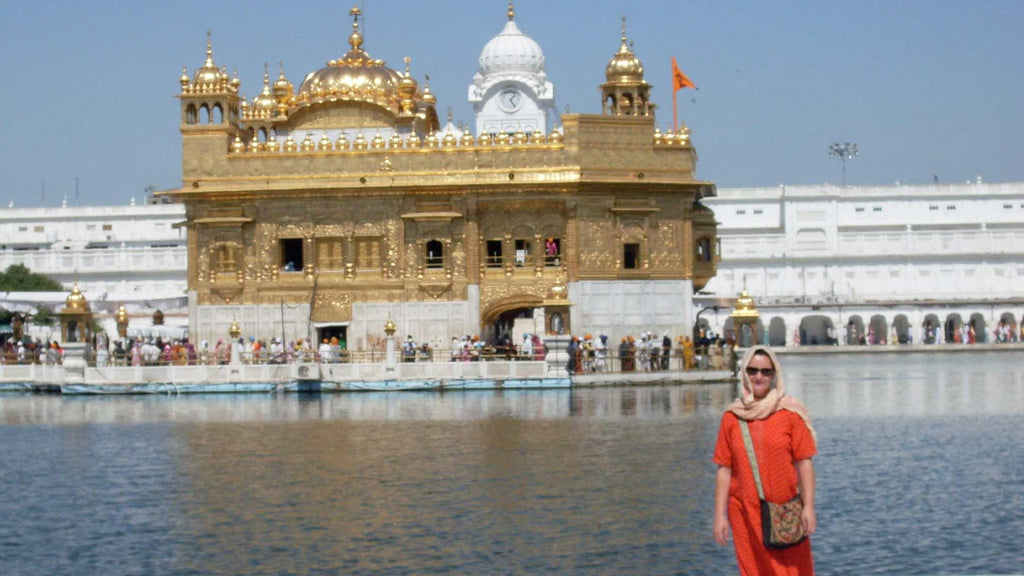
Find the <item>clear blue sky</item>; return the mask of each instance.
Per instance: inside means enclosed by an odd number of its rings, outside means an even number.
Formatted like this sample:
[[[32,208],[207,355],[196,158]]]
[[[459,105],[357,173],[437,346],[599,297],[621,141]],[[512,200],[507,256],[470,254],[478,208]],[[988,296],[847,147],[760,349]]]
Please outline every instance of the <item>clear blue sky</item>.
[[[626,14],[629,35],[653,85],[660,127],[671,124],[670,59],[673,55],[700,90],[679,92],[679,117],[690,125],[700,158],[698,176],[728,187],[839,182],[840,162],[827,156],[830,142],[857,142],[862,155],[848,163],[848,184],[916,183],[964,181],[980,174],[987,182],[1024,181],[1024,1],[875,0],[840,2],[791,2],[647,0],[630,4],[608,0],[516,0],[518,26],[542,46],[560,109],[599,114],[604,67],[619,45],[620,15]],[[17,207],[39,205],[44,181],[47,205],[56,205],[65,192],[75,204],[75,177],[79,177],[79,204],[126,203],[132,195],[140,199],[149,184],[163,190],[180,186],[179,77],[183,64],[192,72],[203,63],[207,29],[212,29],[216,63],[240,74],[243,93],[250,98],[261,88],[264,61],[276,78],[280,60],[293,84],[347,50],[351,4],[334,0],[231,2],[225,0],[146,2],[4,0],[0,22],[1,131],[0,202],[15,201]],[[408,54],[416,78],[429,74],[442,119],[451,107],[456,121],[473,122],[466,96],[482,46],[505,25],[507,0],[358,0],[365,13],[366,51],[399,70]]]

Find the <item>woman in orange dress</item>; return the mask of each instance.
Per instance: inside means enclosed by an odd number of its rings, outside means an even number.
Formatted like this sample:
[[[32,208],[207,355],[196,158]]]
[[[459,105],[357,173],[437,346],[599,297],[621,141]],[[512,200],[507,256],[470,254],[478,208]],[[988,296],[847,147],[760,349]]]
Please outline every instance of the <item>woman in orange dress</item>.
[[[768,549],[763,544],[759,498],[739,424],[740,419],[747,421],[761,475],[765,500],[777,503],[787,502],[799,492],[803,502],[802,521],[808,536],[816,531],[816,519],[814,503],[815,479],[812,458],[816,453],[816,437],[805,406],[794,398],[786,395],[779,364],[773,352],[765,346],[756,346],[747,350],[741,362],[743,396],[731,404],[723,415],[713,459],[717,465],[713,535],[718,544],[727,545],[731,531],[740,572],[742,576],[788,575],[814,575],[810,538],[788,549]]]

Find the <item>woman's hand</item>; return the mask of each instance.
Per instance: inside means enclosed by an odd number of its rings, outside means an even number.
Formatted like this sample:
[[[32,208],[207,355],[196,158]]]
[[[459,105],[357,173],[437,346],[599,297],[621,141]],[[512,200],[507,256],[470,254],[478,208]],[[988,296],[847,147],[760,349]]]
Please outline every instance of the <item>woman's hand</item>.
[[[726,545],[729,541],[731,536],[729,523],[727,516],[716,514],[713,523],[713,533],[715,541],[720,545]]]
[[[815,497],[815,474],[812,459],[808,459],[796,462],[799,488],[803,503],[803,510],[801,518],[805,531],[808,536],[813,535],[816,530]]]
[[[805,532],[807,536],[813,535],[816,530],[816,515],[813,506],[810,507],[804,506],[801,517]]]
[[[730,529],[727,510],[728,504],[728,495],[731,479],[731,468],[720,466],[717,471],[716,476],[714,502],[713,535],[716,542],[721,545],[726,545],[730,538]]]

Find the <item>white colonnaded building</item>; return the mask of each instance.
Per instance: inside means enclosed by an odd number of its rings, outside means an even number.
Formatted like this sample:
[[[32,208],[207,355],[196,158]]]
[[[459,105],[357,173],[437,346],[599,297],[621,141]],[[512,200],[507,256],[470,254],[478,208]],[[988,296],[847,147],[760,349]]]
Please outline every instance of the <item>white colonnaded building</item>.
[[[706,285],[700,302],[709,307],[698,321],[716,333],[726,334],[733,330],[727,309],[713,310],[717,298],[734,298],[745,289],[755,300],[761,316],[760,339],[773,345],[826,344],[831,338],[844,345],[871,332],[876,343],[920,343],[927,340],[926,323],[936,329],[932,341],[951,341],[962,324],[973,325],[979,342],[993,342],[993,331],[1000,321],[1020,327],[1024,306],[1024,183],[985,183],[980,180],[959,184],[864,186],[805,185],[762,188],[718,189],[718,196],[704,201],[714,210],[718,226],[720,260],[717,275]]]
[[[116,333],[115,313],[122,304],[129,314],[133,335],[183,335],[188,323],[186,285],[187,258],[185,229],[177,227],[185,218],[184,206],[177,204],[136,203],[133,198],[128,204],[112,206],[72,206],[65,201],[60,207],[8,207],[0,209],[0,271],[19,263],[70,288],[76,283],[87,298],[97,320],[111,335]],[[0,292],[0,307],[10,311],[27,313],[42,305],[55,312],[64,305],[67,293]],[[163,327],[152,327],[152,316],[158,309],[165,318]],[[48,336],[46,328],[34,327],[29,334],[44,338]]]

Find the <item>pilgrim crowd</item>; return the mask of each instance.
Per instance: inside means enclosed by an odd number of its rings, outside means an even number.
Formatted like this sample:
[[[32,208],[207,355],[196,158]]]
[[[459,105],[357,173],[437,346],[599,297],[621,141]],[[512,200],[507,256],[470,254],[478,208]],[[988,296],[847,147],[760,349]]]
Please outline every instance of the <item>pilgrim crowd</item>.
[[[304,339],[285,342],[276,336],[268,341],[253,337],[200,342],[196,345],[187,339],[135,338],[109,340],[106,334],[98,333],[86,349],[86,362],[99,367],[114,366],[205,365],[240,364],[278,364],[298,362],[338,363],[343,362],[383,362],[386,356],[385,350],[350,351],[345,340],[337,337],[325,338],[318,344]],[[569,370],[575,373],[587,373],[711,369],[731,369],[735,362],[732,342],[704,332],[695,340],[686,335],[673,339],[667,334],[660,336],[648,332],[623,338],[614,346],[606,335],[571,336],[567,348]],[[410,334],[397,346],[396,361],[410,362],[543,361],[548,353],[545,343],[539,334],[525,334],[519,343],[507,337],[488,340],[468,335],[452,338],[447,348],[424,341],[418,343]],[[59,343],[27,339],[17,340],[11,338],[3,345],[0,361],[5,364],[60,364],[65,352]]]
[[[349,350],[343,337],[324,338],[319,344],[305,338],[286,342],[276,337],[265,340],[253,337],[199,342],[198,346],[186,339],[165,341],[160,338],[134,338],[109,341],[105,333],[95,335],[86,352],[86,361],[97,366],[217,365],[226,364],[278,364],[298,362],[336,363],[345,362],[384,362],[386,350]],[[573,373],[646,372],[669,370],[734,370],[736,362],[734,342],[702,329],[697,338],[645,332],[637,336],[624,336],[616,344],[606,335],[571,336],[567,347],[569,371]],[[477,336],[453,337],[447,347],[426,341],[418,342],[410,334],[397,345],[396,360],[404,362],[449,362],[545,360],[547,352],[543,339],[537,334],[524,334],[522,340],[515,342],[507,337],[485,340]],[[60,343],[25,337],[19,341],[9,337],[0,350],[0,364],[60,364],[65,352]],[[972,344],[980,341],[972,324],[965,323],[950,332],[927,325],[923,326],[921,341],[927,344],[957,343]],[[989,343],[1024,343],[1024,330],[1015,323],[1001,321],[994,327]],[[862,336],[852,327],[839,334],[829,332],[829,341],[820,344],[836,344],[839,337],[857,339],[848,343],[885,344],[869,328]],[[806,336],[798,332],[793,338],[798,346]],[[889,343],[898,342],[895,333]]]

